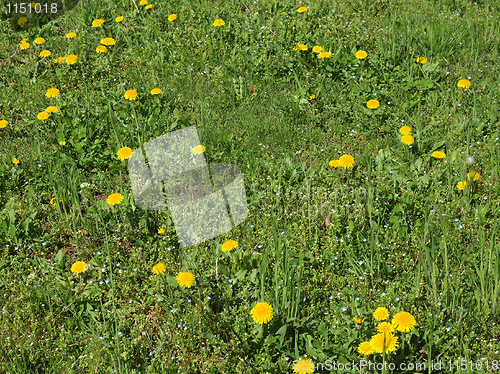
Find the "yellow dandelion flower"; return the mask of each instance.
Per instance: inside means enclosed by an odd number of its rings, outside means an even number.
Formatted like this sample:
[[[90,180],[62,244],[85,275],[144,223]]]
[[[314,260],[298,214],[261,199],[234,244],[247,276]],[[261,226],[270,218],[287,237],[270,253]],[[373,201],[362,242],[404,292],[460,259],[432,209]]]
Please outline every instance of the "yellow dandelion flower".
[[[27,17],[23,16],[24,17],[20,17],[17,22],[19,26],[23,26],[28,20]]]
[[[139,4],[142,6],[148,4],[148,1],[146,0],[141,0]]]
[[[474,182],[475,181],[479,179],[480,177],[479,173],[475,172],[471,172],[467,173],[467,179],[469,182],[472,178]]]
[[[54,98],[60,95],[60,91],[56,88],[49,88],[46,93],[46,97],[50,98]]]
[[[392,325],[396,327],[398,331],[403,332],[408,332],[413,330],[416,324],[416,320],[414,316],[411,314],[407,312],[399,312],[393,317],[392,321]]]
[[[346,154],[342,156],[341,156],[338,161],[339,161],[339,166],[345,169],[351,168],[354,166],[355,162],[354,157],[350,155]]]
[[[86,264],[86,263],[82,261],[77,261],[79,262],[75,262],[71,267],[71,272],[79,274],[85,272]]]
[[[159,263],[155,265],[154,265],[152,269],[152,272],[156,275],[158,275],[165,272],[166,271],[166,267],[163,263]]]
[[[67,33],[66,36],[69,40],[70,39],[76,37],[77,34],[73,32],[69,32],[71,33]]]
[[[116,42],[115,39],[108,37],[103,39],[102,39],[100,43],[104,45],[110,46],[111,45],[115,45]]]
[[[129,90],[127,90],[124,95],[124,98],[130,100],[136,100],[138,95],[136,90],[131,89]]]
[[[12,160],[13,163],[17,165],[18,165],[20,161],[16,158],[14,157]]]
[[[402,126],[399,130],[400,134],[403,135],[410,135],[412,131],[411,127],[407,126]]]
[[[432,153],[432,157],[440,159],[446,158],[446,156],[445,152],[440,151],[436,151]]]
[[[467,79],[462,79],[458,81],[457,85],[459,88],[463,88],[467,89],[471,87],[471,82]]]
[[[40,120],[45,120],[49,118],[49,113],[48,113],[44,111],[42,112],[41,112],[37,115],[37,119]]]
[[[300,13],[303,13],[307,11],[308,9],[307,7],[303,6],[300,7],[296,10]]]
[[[148,4],[150,5],[145,6],[145,9],[151,9],[153,6],[153,4]]]
[[[380,321],[382,321],[386,320],[389,316],[389,311],[384,307],[379,307],[374,311],[373,316],[374,318]]]
[[[162,92],[161,89],[157,88],[155,88],[151,90],[151,95],[156,95],[161,93]]]
[[[388,322],[381,322],[377,327],[377,331],[381,333],[393,333],[395,330],[395,326]]]
[[[58,112],[58,108],[55,106],[50,106],[46,108],[45,112],[50,113],[54,113]]]
[[[4,128],[7,127],[8,123],[8,121],[4,120],[0,120],[0,128]]]
[[[119,204],[124,200],[124,196],[122,194],[118,193],[112,193],[112,194],[108,196],[107,200],[106,200],[109,205],[115,205]]]
[[[331,160],[329,163],[330,166],[337,168],[339,165],[339,160]]]
[[[375,99],[372,99],[367,102],[367,107],[370,109],[376,109],[380,106],[380,102],[379,101]]]
[[[382,353],[384,349],[386,353],[393,352],[397,349],[399,345],[398,338],[391,334],[383,333],[379,333],[372,337],[370,344],[373,350],[378,353]],[[385,338],[385,346],[384,343],[384,336]]]
[[[261,302],[256,304],[253,308],[251,312],[252,317],[255,322],[262,325],[263,324],[267,324],[273,317],[273,309],[271,305],[267,303],[263,302]]]
[[[101,27],[105,21],[106,20],[100,19],[96,19],[92,21],[92,26],[95,27]]]
[[[312,50],[315,53],[320,53],[322,51],[322,47],[317,45],[313,47]]]
[[[40,37],[37,38],[33,41],[35,42],[33,43],[38,44],[40,45],[44,43],[45,43],[46,40],[44,38]]]
[[[238,242],[233,240],[227,240],[227,241],[223,243],[222,247],[222,251],[224,252],[228,252],[233,250],[234,249],[238,247]]]
[[[60,141],[59,144],[60,145],[64,147],[66,145],[66,141]]]
[[[99,45],[96,49],[96,52],[99,53],[103,53],[107,52],[107,47],[103,45]]]
[[[318,54],[318,58],[331,58],[332,54],[333,53],[329,52],[323,51]]]
[[[315,100],[316,99],[316,95],[315,94],[311,94],[310,97],[311,100]]]
[[[165,229],[164,228],[160,228],[158,231],[159,236],[160,235],[164,235],[165,233]]]
[[[358,324],[360,324],[364,322],[364,318],[363,320],[357,317],[353,317],[353,321]]]
[[[428,62],[427,58],[423,57],[418,57],[416,60],[417,64],[418,63],[424,64]]]
[[[61,63],[65,61],[66,57],[60,57],[56,59],[55,58],[54,62],[59,63]]]
[[[117,153],[118,157],[121,161],[123,161],[131,157],[133,153],[133,150],[129,147],[123,147],[119,149]]]
[[[467,184],[465,181],[460,181],[458,182],[456,187],[460,190],[464,190],[464,189]]]
[[[356,58],[362,60],[362,59],[366,59],[367,55],[367,52],[363,50],[360,50],[356,52],[355,55]]]
[[[169,14],[168,20],[169,22],[173,22],[177,17],[177,15],[175,14],[171,14],[170,16]]]
[[[30,44],[26,42],[22,42],[20,45],[20,49],[24,50],[29,48],[30,46]]]
[[[302,359],[295,363],[295,364],[293,368],[294,372],[294,373],[303,374],[310,374],[314,372],[314,363],[310,360],[306,359]]]
[[[414,144],[414,137],[410,135],[403,135],[401,138],[401,142],[406,145],[410,145]]]
[[[374,351],[370,343],[371,342],[366,341],[361,343],[360,344],[358,347],[358,352],[364,355],[370,355],[374,353]]]
[[[116,17],[115,22],[119,23],[123,21],[124,17],[122,16],[118,16],[120,17]]]
[[[213,26],[218,27],[225,25],[225,21],[221,19],[216,19],[213,24]]]
[[[49,57],[51,54],[52,53],[48,50],[44,50],[40,52],[39,56],[42,58]]]
[[[202,153],[206,150],[206,147],[202,145],[198,145],[192,148],[192,154],[196,155],[200,155]]]
[[[297,46],[297,50],[298,49],[302,51],[304,51],[308,50],[308,48],[305,44],[298,44]]]
[[[50,203],[52,206],[56,206],[57,202],[57,198],[56,197],[52,197],[54,198],[51,198]]]
[[[193,284],[195,280],[195,275],[190,272],[182,272],[177,275],[176,279],[179,285],[179,286],[184,287],[190,288]]]
[[[72,54],[71,54],[67,56],[66,55],[65,61],[67,65],[71,65],[75,64],[78,60],[78,57],[76,55]]]

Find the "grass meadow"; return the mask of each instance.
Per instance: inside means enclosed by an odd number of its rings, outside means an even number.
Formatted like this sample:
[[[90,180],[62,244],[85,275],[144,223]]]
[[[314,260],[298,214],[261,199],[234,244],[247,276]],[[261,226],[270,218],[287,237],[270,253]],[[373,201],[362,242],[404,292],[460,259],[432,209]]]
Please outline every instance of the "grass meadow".
[[[38,373],[345,373],[348,364],[368,360],[373,366],[351,367],[351,373],[494,373],[500,368],[500,244],[498,240],[500,179],[499,77],[500,6],[496,1],[436,0],[254,1],[158,0],[81,0],[71,10],[45,24],[25,24],[13,29],[3,2],[0,29],[0,373]],[[195,125],[207,163],[230,163],[241,168],[249,210],[247,220],[223,236],[181,249],[169,210],[147,211],[135,206],[126,160],[118,157],[119,149],[135,149],[161,135]]]

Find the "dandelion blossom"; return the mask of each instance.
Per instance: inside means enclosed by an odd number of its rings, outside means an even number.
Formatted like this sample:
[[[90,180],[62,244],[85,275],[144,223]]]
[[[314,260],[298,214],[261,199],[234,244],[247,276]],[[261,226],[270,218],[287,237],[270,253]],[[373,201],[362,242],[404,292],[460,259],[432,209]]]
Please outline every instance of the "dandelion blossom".
[[[164,264],[163,263],[159,263],[155,265],[154,265],[152,269],[153,273],[156,275],[158,275],[165,272],[166,270],[166,268]]]
[[[19,18],[17,23],[18,23],[19,26],[23,26],[28,20],[27,17],[24,16]]]
[[[177,15],[175,14],[171,14],[170,16],[169,14],[168,20],[169,22],[173,22],[177,17]]]
[[[355,55],[356,58],[361,60],[366,59],[367,55],[367,52],[363,50],[360,50],[356,52]]]
[[[428,62],[427,58],[423,57],[418,57],[416,60],[417,64],[418,63],[424,64]]]
[[[312,50],[315,53],[320,53],[322,51],[322,47],[317,45],[313,47]]]
[[[136,99],[138,95],[136,90],[130,89],[131,90],[127,90],[124,95],[124,98],[130,100],[136,100]]]
[[[129,147],[123,147],[119,149],[117,153],[119,159],[122,161],[131,157],[133,153],[133,150]]]
[[[78,60],[78,57],[76,55],[72,54],[71,54],[67,56],[66,55],[65,61],[67,65],[71,65],[75,64]]]
[[[316,99],[316,95],[315,94],[311,94],[310,97],[311,100],[315,100]]]
[[[432,153],[432,157],[440,159],[446,158],[446,156],[445,152],[440,151],[436,151]]]
[[[40,52],[39,56],[42,58],[49,57],[51,54],[52,53],[48,50],[44,50]]]
[[[115,39],[108,37],[103,39],[102,39],[100,43],[104,45],[110,46],[111,45],[115,45],[116,42]]]
[[[222,251],[224,252],[228,252],[233,250],[234,249],[238,247],[238,242],[233,240],[227,240],[227,241],[223,243],[222,247]]]
[[[51,198],[50,202],[49,202],[52,206],[56,206],[57,202],[57,198],[56,197],[52,197],[54,198]]]
[[[408,332],[413,330],[416,324],[416,320],[414,316],[411,314],[407,312],[397,312],[399,313],[395,314],[392,320],[392,324],[396,327],[398,331],[403,332]]]
[[[143,6],[149,3],[148,2],[147,0],[141,0],[139,4],[139,5]]]
[[[330,166],[337,168],[339,165],[339,160],[331,160],[329,163]]]
[[[464,189],[467,184],[465,181],[459,181],[456,186],[459,190],[464,190]]]
[[[202,145],[198,145],[192,148],[192,153],[195,155],[199,155],[205,151],[206,149],[206,147]]]
[[[395,351],[399,345],[397,337],[391,334],[383,333],[379,333],[372,337],[370,344],[374,351],[378,353],[382,353],[385,347],[385,353],[387,353]],[[384,345],[384,337],[385,339],[385,346]]]
[[[60,95],[60,91],[56,88],[49,88],[46,93],[46,97],[50,98],[54,98]]]
[[[151,95],[156,95],[161,93],[162,92],[161,89],[157,88],[155,88],[151,90]]]
[[[221,19],[218,19],[214,21],[213,26],[218,27],[225,25],[225,21]]]
[[[370,109],[376,109],[380,106],[380,102],[379,101],[375,99],[372,99],[367,102],[367,107]]]
[[[332,54],[333,53],[329,52],[323,51],[318,54],[318,58],[331,58]]]
[[[153,6],[153,4],[148,4],[150,5],[145,6],[146,11],[147,10],[152,8]]]
[[[0,120],[0,128],[4,128],[7,127],[8,123],[8,121],[4,120]]]
[[[297,47],[299,50],[304,51],[308,50],[308,47],[304,44],[298,44]]]
[[[303,6],[301,7],[299,7],[297,11],[300,13],[303,13],[307,11],[308,9],[307,7]]]
[[[190,272],[182,272],[177,275],[176,279],[179,285],[179,286],[184,287],[190,288],[193,284],[195,280],[195,275]]]
[[[86,264],[86,263],[82,261],[77,261],[79,262],[75,262],[71,267],[71,272],[79,274],[85,272]]]
[[[54,113],[58,112],[58,108],[55,106],[50,106],[46,108],[45,111],[45,112],[50,113]]]
[[[463,88],[467,89],[471,87],[471,82],[467,79],[462,79],[458,81],[457,85],[459,88]]]
[[[351,168],[354,166],[355,162],[354,157],[350,155],[346,154],[342,156],[341,156],[339,160],[338,159],[339,165],[339,166],[344,168],[345,169]]]
[[[402,126],[399,130],[400,134],[403,135],[410,135],[412,131],[411,127],[407,126]]]
[[[56,59],[53,61],[56,63],[61,63],[65,61],[66,57],[60,57]]]
[[[294,364],[294,368],[293,366],[294,373],[303,374],[310,374],[314,372],[314,364],[311,360],[305,359],[303,359]]]
[[[35,39],[34,42],[36,44],[40,45],[44,43],[45,43],[45,39],[41,37],[39,37]]]
[[[123,21],[124,17],[122,16],[118,16],[120,17],[116,17],[115,22],[117,22],[118,23]]]
[[[414,142],[414,137],[410,135],[403,135],[401,138],[401,142],[406,145],[412,145]]]
[[[357,317],[353,317],[353,321],[358,324],[359,324],[363,323],[364,319],[363,320]]]
[[[383,321],[387,319],[389,316],[389,311],[384,307],[379,307],[374,311],[373,316],[373,317],[379,321]]]
[[[271,305],[269,304],[264,302],[260,302],[254,306],[251,312],[252,317],[255,322],[262,325],[263,324],[267,324],[273,317],[273,309]]]
[[[165,233],[165,229],[164,228],[160,228],[158,231],[159,236],[160,235],[164,235]]]
[[[72,38],[76,37],[76,33],[72,32],[68,33],[67,32],[66,36],[68,39],[72,39]]]
[[[370,343],[371,342],[366,341],[361,343],[360,344],[358,347],[358,352],[364,355],[370,355],[374,353],[374,351]]]
[[[106,20],[100,19],[96,19],[92,21],[92,26],[98,28],[96,27],[101,27],[105,21]]]
[[[13,163],[17,165],[18,165],[20,161],[16,158],[14,157],[12,160]]]
[[[472,178],[473,180],[474,181],[475,181],[479,179],[480,177],[479,173],[475,172],[470,172],[468,173],[467,174],[467,180],[469,180],[469,182]]]
[[[107,52],[107,47],[103,45],[99,45],[96,49],[96,52],[99,53],[103,53]]]
[[[64,147],[66,145],[66,141],[60,141],[59,144],[60,145]]]
[[[393,333],[395,330],[395,326],[392,324],[388,322],[381,322],[377,327],[377,331],[380,333]]]
[[[30,44],[26,42],[22,42],[20,45],[20,49],[24,50],[29,48],[30,46]]]
[[[44,112],[40,112],[37,116],[37,119],[40,120],[45,120],[49,118],[49,113],[46,112],[46,111],[42,111]]]
[[[119,204],[124,200],[124,196],[122,194],[118,193],[112,193],[112,194],[108,196],[107,200],[106,200],[109,205],[115,205]]]

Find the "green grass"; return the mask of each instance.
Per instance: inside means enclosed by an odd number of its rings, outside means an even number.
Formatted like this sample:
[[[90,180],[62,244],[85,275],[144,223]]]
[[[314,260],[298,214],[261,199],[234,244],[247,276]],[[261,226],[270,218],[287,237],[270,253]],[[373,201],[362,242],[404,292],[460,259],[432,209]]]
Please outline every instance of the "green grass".
[[[463,372],[492,373],[499,359],[500,246],[498,242],[500,147],[498,120],[499,5],[494,1],[363,1],[297,3],[291,0],[154,2],[148,11],[136,1],[80,1],[74,8],[43,26],[14,32],[2,7],[0,26],[0,119],[9,122],[0,132],[0,373],[292,373],[294,360],[309,359],[314,363],[359,361],[421,363],[442,362],[444,372],[456,373],[463,360],[472,361]],[[134,149],[159,136],[195,124],[208,163],[231,163],[242,169],[250,215],[240,226],[223,236],[180,250],[170,211],[145,211],[135,206],[126,164],[117,158],[117,150],[126,146]],[[399,311],[411,312],[418,324],[411,333],[396,332],[400,344],[396,352],[364,356],[357,352],[360,342],[372,339],[378,323],[371,314],[381,305],[390,311],[390,319]],[[264,301],[274,306],[274,318],[262,327],[254,322],[250,314],[254,304]],[[328,163],[344,154],[353,155],[356,163],[352,169],[332,168]],[[179,287],[175,277],[181,270],[194,273],[197,281],[191,289]],[[415,142],[410,148],[400,142],[399,127],[410,125]],[[105,54],[94,51],[104,37],[117,39]],[[474,170],[481,175],[461,191],[455,186]],[[113,191],[125,195],[123,203],[112,207],[105,200]],[[43,122],[36,117],[51,104],[60,109]],[[76,260],[90,265],[83,274],[74,274],[69,270]],[[239,242],[238,249],[222,253],[221,244],[229,238]],[[54,63],[54,58],[77,54],[77,64]],[[320,60],[311,50],[318,44],[333,57]],[[151,267],[160,262],[167,266],[165,274],[154,275]],[[470,77],[471,89],[458,89],[457,80]],[[381,106],[373,111],[365,106],[369,99],[379,99]],[[123,97],[128,88],[139,92],[135,102]],[[45,91],[56,86],[62,95],[47,99]],[[367,60],[358,61],[353,54],[360,49],[367,51]],[[444,161],[430,156],[436,149],[447,153]],[[106,19],[101,28],[90,27],[95,18]],[[211,26],[217,17],[226,20],[224,27]],[[27,50],[18,48],[23,37],[31,44]],[[293,50],[299,42],[308,45],[308,51]],[[53,54],[44,60],[38,55],[45,48]],[[47,40],[42,46],[32,42],[40,36]],[[420,55],[429,59],[427,64],[415,63]],[[163,93],[153,96],[149,91],[158,86]],[[78,33],[74,40],[64,37],[69,31]],[[297,13],[298,6],[308,6],[306,13]],[[166,20],[171,13],[178,14],[174,22]],[[318,365],[315,372],[331,372]],[[366,368],[359,372],[382,372]],[[357,325],[353,317],[365,320]]]

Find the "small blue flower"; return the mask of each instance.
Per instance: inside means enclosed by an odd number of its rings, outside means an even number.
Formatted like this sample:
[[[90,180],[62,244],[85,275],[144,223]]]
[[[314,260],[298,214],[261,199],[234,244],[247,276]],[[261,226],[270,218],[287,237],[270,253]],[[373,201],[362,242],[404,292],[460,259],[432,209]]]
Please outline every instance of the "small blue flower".
[[[437,305],[440,306],[442,305],[441,302],[437,302]]]
[[[361,260],[357,263],[360,265],[364,264],[363,263],[363,261]]]
[[[342,311],[345,311],[343,312],[347,311],[347,307],[343,306],[345,307],[342,307]]]
[[[385,296],[387,294],[384,292],[382,292],[381,296]]]
[[[396,301],[400,301],[400,298],[398,297],[395,298]]]
[[[101,255],[101,252],[99,251],[96,252],[97,255]]]

